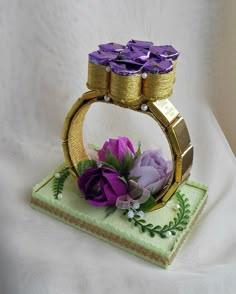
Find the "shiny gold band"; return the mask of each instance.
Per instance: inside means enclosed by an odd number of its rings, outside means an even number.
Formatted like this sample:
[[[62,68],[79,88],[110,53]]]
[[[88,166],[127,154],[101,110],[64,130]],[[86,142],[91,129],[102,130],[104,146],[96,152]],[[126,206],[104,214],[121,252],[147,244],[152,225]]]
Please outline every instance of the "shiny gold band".
[[[153,210],[164,206],[179,186],[189,175],[193,159],[193,147],[190,142],[189,134],[184,120],[174,106],[168,99],[147,102],[148,109],[145,113],[151,116],[159,125],[163,131],[168,141],[172,155],[173,169],[173,174],[167,186],[159,194],[155,196],[157,203]],[[99,91],[91,91],[82,95],[72,107],[65,120],[62,136],[64,154],[67,165],[71,167],[71,172],[76,176],[76,167],[79,161],[87,158],[83,143],[83,123],[87,112],[92,103],[106,103]],[[136,106],[128,105],[114,99],[110,103],[124,108],[128,108],[142,113],[142,110]]]

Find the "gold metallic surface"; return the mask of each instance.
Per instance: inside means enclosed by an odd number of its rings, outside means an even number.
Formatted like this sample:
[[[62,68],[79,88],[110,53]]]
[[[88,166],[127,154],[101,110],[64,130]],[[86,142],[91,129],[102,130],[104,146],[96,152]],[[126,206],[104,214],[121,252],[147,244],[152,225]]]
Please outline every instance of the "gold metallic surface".
[[[142,92],[145,97],[152,101],[156,101],[158,99],[164,99],[172,95],[173,90],[173,86],[175,78],[175,72],[174,70],[170,72],[165,74],[153,74],[151,73],[147,74],[147,78],[143,80],[142,88]]]
[[[169,126],[176,118],[179,114],[178,110],[177,110],[171,102],[167,99],[162,99],[164,100],[158,100],[154,102],[148,102],[147,104],[152,113],[154,114],[156,118],[158,118],[165,127]]]
[[[166,203],[171,197],[175,192],[177,189],[179,185],[179,183],[174,182],[167,192],[166,193],[162,199],[162,202]]]
[[[186,174],[188,174],[192,166],[193,160],[193,155],[194,149],[192,145],[191,144],[181,156],[182,160],[182,169],[181,171],[184,178]]]
[[[87,87],[91,90],[97,90],[101,91],[105,93],[107,90],[109,86],[109,81],[110,73],[106,71],[106,66],[95,64],[94,64],[90,62],[88,64],[88,74]]]
[[[138,103],[141,99],[141,83],[142,79],[141,74],[134,75],[128,76],[122,76],[111,72],[110,81],[109,95],[113,100],[118,101],[119,101],[125,104],[134,103],[138,104]]]
[[[183,117],[178,117],[168,128],[168,133],[173,145],[175,152],[177,155],[181,155],[188,146],[189,146],[190,142],[190,138],[188,130],[184,120]]]
[[[79,112],[77,112],[72,121],[69,129],[68,138],[68,148],[70,153],[71,161],[74,167],[76,167],[79,161],[89,158],[88,157],[84,147],[83,140],[83,125],[86,114],[91,104],[92,103],[87,103],[81,107]]]
[[[176,61],[173,61],[173,69],[171,72],[164,74],[154,74],[148,73],[146,78],[142,80],[141,74],[137,74],[125,76],[119,75],[111,71],[112,70],[107,71],[107,67],[103,65],[100,65],[89,62],[88,65],[88,74],[87,87],[91,90],[98,91],[101,95],[105,95],[108,92],[111,97],[116,101],[118,101],[124,104],[134,105],[141,104],[145,100],[154,101],[167,98],[172,95],[173,89],[173,85],[175,80],[176,68]]]

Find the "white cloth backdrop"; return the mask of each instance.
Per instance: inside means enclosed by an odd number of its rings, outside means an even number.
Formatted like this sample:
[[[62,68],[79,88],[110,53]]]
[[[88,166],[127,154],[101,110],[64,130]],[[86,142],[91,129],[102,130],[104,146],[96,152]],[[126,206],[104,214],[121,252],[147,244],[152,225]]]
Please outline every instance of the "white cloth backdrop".
[[[235,293],[236,287],[236,184],[235,158],[221,129],[221,124],[234,148],[235,104],[233,100],[236,84],[232,76],[235,72],[235,36],[233,32],[233,1],[134,1],[68,1],[64,0],[38,1],[22,0],[14,1],[0,0],[0,115],[1,121],[0,170],[0,294],[21,294],[48,293],[53,294],[96,293]],[[87,70],[87,54],[95,49],[97,44],[112,41],[124,43],[131,38],[149,40],[162,44],[173,44],[181,53],[177,69],[177,79],[172,100],[186,119],[195,149],[195,158],[191,178],[209,184],[209,200],[199,222],[194,228],[191,236],[184,245],[172,266],[166,271],[31,209],[29,203],[32,186],[64,159],[60,145],[60,133],[65,115],[74,101],[85,89]],[[101,111],[93,113],[99,124]]]

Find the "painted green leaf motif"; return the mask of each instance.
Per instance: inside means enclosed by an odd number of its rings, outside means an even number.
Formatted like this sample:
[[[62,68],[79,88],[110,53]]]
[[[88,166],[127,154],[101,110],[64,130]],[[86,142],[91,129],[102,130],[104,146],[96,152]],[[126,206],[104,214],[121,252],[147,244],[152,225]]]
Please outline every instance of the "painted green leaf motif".
[[[54,194],[55,199],[57,199],[59,194],[62,193],[64,186],[64,184],[66,180],[69,176],[70,175],[68,167],[67,167],[59,172],[58,171],[59,177],[54,177],[53,181],[52,182],[53,196]]]
[[[131,222],[137,227],[140,227],[142,233],[147,232],[148,232],[151,237],[155,237],[153,236],[158,235],[162,238],[167,238],[167,232],[173,234],[171,235],[176,235],[177,231],[183,231],[186,227],[188,225],[188,221],[190,217],[191,212],[189,208],[190,206],[188,202],[189,201],[187,197],[186,198],[184,194],[181,194],[178,190],[175,195],[177,200],[180,207],[177,214],[176,215],[169,223],[163,226],[158,225],[154,226],[153,224],[147,223],[146,224],[146,220],[140,218],[140,217],[136,215],[131,219],[127,219]],[[129,211],[127,211],[123,214],[125,214]]]

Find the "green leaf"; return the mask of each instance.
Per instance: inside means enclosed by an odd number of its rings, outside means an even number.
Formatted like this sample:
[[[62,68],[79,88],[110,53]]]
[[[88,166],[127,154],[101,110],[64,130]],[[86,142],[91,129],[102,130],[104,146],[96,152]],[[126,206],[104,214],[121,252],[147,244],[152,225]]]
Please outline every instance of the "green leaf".
[[[150,236],[153,237],[155,236],[155,233],[153,231],[149,231]]]
[[[123,164],[122,163],[121,173],[125,175],[127,175],[132,167],[134,162],[134,160],[131,153],[128,151],[127,151],[124,157]]]
[[[139,221],[139,222],[144,224],[145,223],[147,222],[143,219],[142,219],[140,220]]]
[[[183,231],[183,227],[179,226],[175,228],[179,231]]]
[[[128,185],[126,178],[122,176],[121,176],[117,178],[121,179],[126,185]]]
[[[145,212],[149,210],[156,205],[156,202],[153,196],[151,194],[147,201],[143,203],[140,205],[140,209]]]
[[[106,151],[105,159],[106,158],[105,162],[114,168],[118,171],[122,170],[121,169],[121,165],[118,159],[114,156],[112,154],[108,148]]]
[[[150,224],[150,223],[145,226],[148,228],[152,228],[153,226],[153,224]]]
[[[154,227],[153,230],[160,230],[162,228],[160,227],[162,226],[158,225]]]
[[[161,233],[160,236],[160,237],[164,239],[165,237],[166,239],[166,235]]]
[[[70,175],[68,166],[66,168],[58,172],[60,175],[60,177],[59,178],[55,177],[54,178],[52,182],[52,186],[54,198],[55,197],[57,200],[58,194],[62,193],[64,186],[64,184],[66,180],[69,176]]]
[[[105,211],[106,213],[105,218],[106,218],[114,213],[117,209],[117,207],[115,206],[110,206],[106,207]]]
[[[164,231],[169,229],[169,226],[168,225],[164,225],[163,229],[161,230]]]
[[[134,159],[136,160],[141,154],[141,142],[138,143],[138,148],[135,154]]]
[[[171,227],[172,227],[174,223],[172,222],[174,221],[170,221],[168,226]]]
[[[97,164],[95,160],[83,160],[79,162],[77,166],[77,171],[79,175],[79,176],[83,174],[86,170],[90,168],[98,166],[97,165]]]

